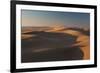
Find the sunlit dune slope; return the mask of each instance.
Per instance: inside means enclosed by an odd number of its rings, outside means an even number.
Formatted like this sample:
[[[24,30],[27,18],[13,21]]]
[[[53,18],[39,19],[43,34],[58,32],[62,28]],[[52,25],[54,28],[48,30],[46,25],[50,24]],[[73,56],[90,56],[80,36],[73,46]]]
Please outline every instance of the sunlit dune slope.
[[[22,28],[21,32],[22,34],[32,32],[34,30],[31,28]]]
[[[53,28],[45,31],[46,32],[58,32],[63,29],[65,28],[63,27],[51,27]]]
[[[28,39],[32,37],[32,35],[27,34],[29,35],[22,34],[21,37],[21,39]]]
[[[84,54],[84,59],[90,59],[90,43],[89,36],[83,35],[80,34],[77,39],[77,41],[81,42],[76,44],[77,45],[81,45],[83,47],[80,47]]]

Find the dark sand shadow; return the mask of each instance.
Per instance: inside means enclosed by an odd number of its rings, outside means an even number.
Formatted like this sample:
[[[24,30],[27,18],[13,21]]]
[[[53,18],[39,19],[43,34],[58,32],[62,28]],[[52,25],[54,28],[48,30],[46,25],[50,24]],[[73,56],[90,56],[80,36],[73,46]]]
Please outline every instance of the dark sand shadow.
[[[26,35],[28,34],[35,35],[37,35],[30,38],[21,40],[21,61],[22,63],[26,62],[24,63],[29,62],[38,62],[57,61],[72,60],[82,60],[83,58],[83,53],[80,48],[80,46],[76,46],[72,47],[72,44],[78,43],[76,41],[77,37],[67,34],[61,33],[48,32],[40,31],[36,32],[38,31],[33,31],[35,32],[26,33]]]

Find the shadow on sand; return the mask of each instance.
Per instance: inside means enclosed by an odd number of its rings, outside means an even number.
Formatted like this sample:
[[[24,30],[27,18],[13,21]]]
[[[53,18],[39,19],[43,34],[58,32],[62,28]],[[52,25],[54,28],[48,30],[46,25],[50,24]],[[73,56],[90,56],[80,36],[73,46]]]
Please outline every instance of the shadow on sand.
[[[29,62],[38,62],[57,61],[72,60],[79,60],[83,59],[83,53],[80,48],[80,46],[72,46],[72,45],[77,43],[76,41],[77,37],[67,34],[61,33],[48,32],[40,31],[34,31],[32,32],[24,34],[26,35],[28,34],[35,35],[30,38],[26,39],[22,39],[21,42],[21,61],[22,63],[26,62],[24,63]]]

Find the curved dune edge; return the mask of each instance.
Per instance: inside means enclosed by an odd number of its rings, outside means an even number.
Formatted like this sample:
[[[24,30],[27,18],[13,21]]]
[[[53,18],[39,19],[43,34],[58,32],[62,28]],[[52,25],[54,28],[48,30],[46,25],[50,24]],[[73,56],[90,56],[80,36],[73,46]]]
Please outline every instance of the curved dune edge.
[[[80,42],[73,45],[71,46],[83,46],[81,47],[80,47],[83,52],[84,56],[83,57],[84,60],[90,59],[90,40],[89,36],[83,34],[77,31],[73,30],[65,30],[60,32],[58,28],[58,30],[56,29],[57,30],[53,29],[55,30],[51,30],[47,32],[57,32],[69,34],[75,36],[77,36],[77,38],[76,42]]]
[[[90,59],[90,43],[89,45],[90,41],[89,43],[90,39],[89,41],[89,36],[83,35],[80,34],[77,39],[76,41],[80,43],[74,44],[76,46],[83,46],[81,47],[80,47],[83,52],[84,56],[83,57],[84,60]]]

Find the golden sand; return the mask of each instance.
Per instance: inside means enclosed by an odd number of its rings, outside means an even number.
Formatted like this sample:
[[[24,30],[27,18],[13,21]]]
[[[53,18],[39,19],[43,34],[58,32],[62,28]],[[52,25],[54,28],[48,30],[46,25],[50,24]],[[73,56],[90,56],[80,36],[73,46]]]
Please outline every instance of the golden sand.
[[[32,37],[32,35],[26,35],[22,34],[21,37],[21,39],[28,39]]]

